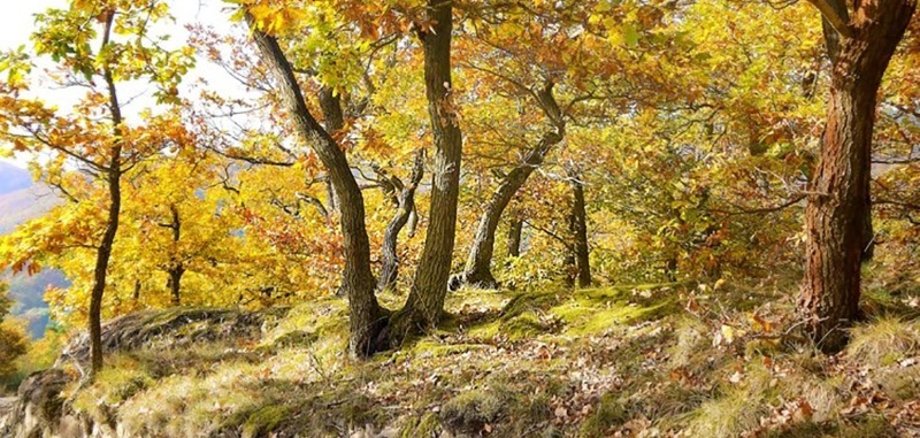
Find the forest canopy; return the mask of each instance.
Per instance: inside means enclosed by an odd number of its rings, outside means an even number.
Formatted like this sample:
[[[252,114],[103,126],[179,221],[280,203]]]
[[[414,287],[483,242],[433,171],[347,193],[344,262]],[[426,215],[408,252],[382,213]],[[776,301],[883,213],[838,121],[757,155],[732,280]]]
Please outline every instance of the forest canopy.
[[[0,268],[32,274],[51,268],[62,271],[71,285],[45,292],[55,326],[73,339],[85,335],[89,346],[86,378],[92,382],[109,364],[102,330],[106,321],[151,310],[221,308],[260,312],[276,309],[322,309],[335,302],[348,339],[335,352],[359,363],[409,348],[434,333],[466,333],[470,322],[450,304],[460,296],[556,296],[521,313],[511,297],[501,319],[532,313],[532,326],[576,335],[624,316],[604,320],[546,319],[561,291],[595,299],[588,291],[629,285],[663,285],[667,307],[707,319],[716,327],[715,347],[747,334],[772,339],[794,337],[809,349],[832,355],[853,347],[854,327],[872,317],[880,295],[888,306],[916,309],[920,286],[920,29],[915,0],[678,1],[316,0],[215,0],[215,13],[188,27],[186,40],[170,38],[177,19],[168,0],[75,0],[37,14],[29,44],[0,56],[0,138],[4,155],[29,164],[32,175],[62,200],[49,211],[0,238]],[[767,310],[752,311],[747,297],[768,292]],[[744,311],[745,331],[726,314]]]

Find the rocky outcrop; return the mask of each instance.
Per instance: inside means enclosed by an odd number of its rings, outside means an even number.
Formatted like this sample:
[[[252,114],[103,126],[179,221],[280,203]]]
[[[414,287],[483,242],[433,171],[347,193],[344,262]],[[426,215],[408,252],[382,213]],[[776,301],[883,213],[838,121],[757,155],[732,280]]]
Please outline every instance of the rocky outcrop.
[[[75,338],[67,345],[53,368],[32,374],[20,385],[16,398],[0,398],[0,437],[32,438],[47,437],[59,437],[72,438],[121,436],[117,425],[95,424],[89,419],[74,413],[63,393],[65,387],[83,377],[89,350],[87,338],[84,334]],[[248,312],[230,309],[186,308],[139,312],[116,319],[104,326],[102,337],[104,348],[107,354],[144,348],[181,348],[193,343],[229,340],[244,342],[259,339],[265,325],[284,315],[288,309],[276,309],[260,312]]]
[[[3,412],[4,407],[0,407],[0,436],[11,437],[35,438],[45,436],[55,436],[59,434],[64,402],[60,395],[65,386],[72,380],[62,369],[51,369],[31,374],[20,386],[16,398],[12,400],[7,399],[5,408],[6,412]]]

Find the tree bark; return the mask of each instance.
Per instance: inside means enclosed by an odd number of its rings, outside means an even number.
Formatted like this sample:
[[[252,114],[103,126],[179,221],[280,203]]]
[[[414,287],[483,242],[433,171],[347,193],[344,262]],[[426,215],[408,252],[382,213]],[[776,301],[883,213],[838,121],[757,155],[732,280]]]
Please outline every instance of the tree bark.
[[[413,169],[410,177],[409,184],[404,184],[398,179],[392,179],[392,197],[397,210],[393,217],[386,227],[382,249],[383,266],[378,277],[377,290],[382,291],[392,287],[397,281],[400,261],[397,253],[398,239],[399,234],[407,223],[415,208],[414,196],[424,172],[424,148],[417,152]]]
[[[419,265],[405,306],[400,313],[393,336],[394,342],[399,342],[411,331],[426,330],[435,326],[441,317],[454,248],[462,145],[462,137],[456,108],[451,96],[451,76],[452,0],[429,0],[427,7],[431,28],[419,31],[424,51],[424,73],[429,116],[436,149],[432,179],[430,218],[426,238]]]
[[[171,229],[174,246],[174,252],[167,272],[169,277],[168,284],[171,294],[171,305],[176,306],[181,305],[181,279],[185,272],[184,264],[180,259],[180,254],[177,253],[179,244],[181,237],[181,219],[177,208],[174,204],[170,204],[171,220],[167,227]]]
[[[104,172],[109,191],[109,205],[105,230],[97,252],[96,262],[94,268],[94,282],[91,292],[89,313],[90,351],[91,362],[90,379],[94,379],[103,366],[103,354],[101,336],[101,307],[107,279],[107,271],[119,224],[121,205],[121,159],[122,147],[121,136],[122,115],[114,80],[110,67],[106,64],[103,69],[103,74],[108,90],[109,105],[113,126],[113,142],[111,148],[111,155],[108,167]],[[114,22],[115,11],[108,11],[106,18],[101,51],[108,46]]]
[[[507,241],[508,255],[511,257],[519,257],[520,255],[523,226],[523,220],[515,218],[511,220],[509,225],[508,242]]]
[[[535,169],[541,165],[552,148],[564,139],[564,123],[561,113],[552,93],[553,83],[547,83],[545,87],[534,94],[555,129],[545,133],[537,144],[525,156],[523,162],[517,166],[504,178],[486,205],[479,222],[474,240],[467,258],[464,271],[451,282],[451,289],[457,289],[462,283],[485,289],[494,289],[499,286],[491,271],[491,263],[493,258],[495,234],[504,210]]]
[[[355,357],[366,357],[381,349],[379,334],[386,325],[387,317],[385,309],[380,307],[374,294],[375,282],[370,267],[370,248],[366,229],[363,196],[343,151],[332,137],[314,118],[307,107],[300,87],[297,82],[292,68],[275,38],[264,33],[255,26],[251,17],[247,16],[253,37],[265,62],[269,64],[285,106],[293,119],[299,135],[313,148],[326,170],[333,187],[338,206],[344,244],[345,258],[342,286],[348,296],[350,313],[349,317],[350,329],[349,352]]]
[[[914,0],[867,0],[862,2],[849,24],[853,37],[847,37],[831,32],[827,42],[833,65],[826,126],[822,141],[820,158],[811,184],[806,213],[806,256],[805,273],[799,307],[806,321],[805,330],[824,352],[837,352],[847,343],[846,327],[859,317],[860,267],[868,241],[869,187],[871,168],[871,146],[878,91],[882,77],[916,7]]]
[[[587,287],[591,285],[591,276],[589,258],[589,248],[587,238],[586,206],[584,195],[584,184],[582,180],[582,176],[580,172],[572,172],[570,175],[570,182],[573,192],[573,200],[571,216],[571,223],[574,240],[573,249],[578,286],[581,287]]]

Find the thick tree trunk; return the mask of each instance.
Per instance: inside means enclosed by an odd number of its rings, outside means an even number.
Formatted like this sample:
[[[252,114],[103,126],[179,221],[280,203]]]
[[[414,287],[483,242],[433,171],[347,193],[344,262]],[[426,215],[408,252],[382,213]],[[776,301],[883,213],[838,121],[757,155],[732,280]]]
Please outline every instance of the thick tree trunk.
[[[462,283],[485,289],[494,289],[499,286],[491,271],[491,265],[494,249],[495,233],[503,213],[509,203],[535,169],[541,165],[552,148],[563,140],[564,132],[564,124],[558,107],[552,93],[552,82],[537,93],[539,103],[555,127],[554,131],[546,132],[535,147],[529,150],[522,163],[515,167],[502,181],[486,205],[479,222],[472,246],[468,255],[464,271],[451,282],[451,288],[455,289]]]
[[[111,149],[111,158],[105,173],[109,191],[109,207],[105,230],[97,252],[96,262],[94,268],[94,282],[91,292],[88,320],[90,336],[90,355],[91,361],[90,380],[94,379],[103,366],[103,354],[101,336],[101,307],[107,279],[107,271],[119,224],[121,205],[121,157],[122,151],[121,134],[122,116],[116,88],[114,78],[108,65],[103,68],[103,75],[108,89],[109,109],[111,113],[113,126],[113,143]],[[107,15],[102,44],[102,50],[108,46],[114,22],[115,11],[109,11]]]
[[[451,95],[451,74],[452,0],[429,0],[427,7],[431,28],[419,31],[424,51],[424,73],[430,120],[436,149],[432,179],[430,216],[424,248],[409,296],[392,334],[394,342],[398,342],[411,331],[418,329],[426,330],[436,325],[441,317],[451,266],[451,261],[454,248],[462,145],[462,137],[456,108]]]
[[[838,352],[847,341],[845,328],[859,317],[860,267],[868,237],[869,191],[871,146],[878,88],[889,61],[917,5],[913,0],[870,0],[862,2],[850,25],[853,29],[853,37],[832,36],[827,42],[834,63],[827,119],[820,159],[812,182],[806,210],[806,255],[805,274],[799,306],[807,322],[806,331],[823,351]]]
[[[508,255],[511,257],[520,257],[523,226],[523,220],[515,218],[510,221],[509,228],[507,245],[508,251]]]
[[[263,58],[269,65],[277,83],[286,108],[293,120],[298,132],[307,143],[311,145],[325,167],[337,198],[344,242],[345,258],[342,286],[349,298],[350,322],[350,334],[349,351],[353,356],[366,357],[381,349],[379,335],[387,320],[386,310],[380,307],[374,294],[375,283],[370,264],[370,249],[365,222],[365,213],[362,193],[353,175],[345,154],[328,132],[319,124],[309,111],[292,68],[275,38],[264,33],[253,24],[251,17],[247,17],[255,40]]]
[[[394,179],[393,196],[397,210],[386,228],[382,248],[382,255],[383,265],[378,279],[377,290],[382,291],[392,287],[397,281],[400,261],[397,252],[399,234],[409,220],[415,209],[414,199],[416,190],[422,178],[424,169],[424,149],[418,151],[408,185],[404,185],[398,179]]]
[[[584,195],[584,185],[579,172],[574,172],[570,174],[570,182],[573,192],[573,200],[571,216],[571,229],[574,238],[573,249],[578,286],[581,287],[588,287],[591,283],[591,276],[589,260],[589,248],[587,238],[586,206]]]

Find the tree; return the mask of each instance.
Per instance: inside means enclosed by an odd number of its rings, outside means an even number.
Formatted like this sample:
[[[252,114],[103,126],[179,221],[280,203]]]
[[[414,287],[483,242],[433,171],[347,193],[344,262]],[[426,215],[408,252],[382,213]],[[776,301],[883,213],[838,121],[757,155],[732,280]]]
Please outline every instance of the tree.
[[[396,328],[390,331],[398,338],[404,336],[411,325],[426,330],[435,326],[440,320],[447,289],[455,240],[462,148],[462,138],[456,104],[452,96],[451,47],[453,28],[453,1],[428,0],[426,10],[426,26],[422,26],[417,30],[423,46],[425,87],[431,128],[434,135],[435,147],[430,214],[424,248],[405,307],[397,314]]]
[[[363,196],[344,153],[332,136],[318,123],[309,110],[292,68],[275,37],[265,33],[266,23],[258,20],[246,11],[246,17],[263,58],[270,66],[286,107],[296,126],[298,133],[314,150],[323,164],[333,185],[340,213],[342,234],[344,239],[345,265],[342,284],[349,301],[350,336],[349,349],[352,355],[365,358],[378,350],[377,335],[386,323],[386,312],[378,303],[374,295],[375,283],[370,264],[370,247],[366,228]]]
[[[32,67],[27,58],[10,53],[5,67],[12,72],[2,90],[4,97],[0,118],[5,127],[4,138],[13,143],[14,150],[47,153],[53,157],[45,167],[47,181],[75,203],[83,201],[72,196],[61,177],[66,163],[83,168],[92,179],[106,187],[105,218],[101,224],[102,234],[91,238],[95,254],[93,281],[90,295],[88,325],[91,350],[91,379],[102,368],[101,324],[102,302],[106,286],[109,264],[119,225],[122,201],[122,178],[143,158],[159,151],[175,142],[171,136],[181,132],[174,117],[155,116],[149,112],[143,114],[148,126],[130,127],[124,119],[118,92],[118,83],[146,77],[158,87],[154,97],[162,104],[177,104],[177,85],[193,63],[187,50],[166,51],[155,44],[147,45],[151,25],[169,16],[165,3],[152,0],[127,4],[115,1],[93,2],[74,2],[69,9],[51,9],[37,17],[39,28],[33,36],[36,54],[48,56],[66,73],[57,79],[65,86],[82,87],[89,90],[72,114],[62,114],[38,99],[27,98],[21,93],[29,86],[17,72],[27,73]],[[14,269],[22,269],[40,248],[25,248],[13,263]],[[95,117],[101,111],[107,114],[106,120]],[[98,38],[99,46],[95,52],[91,46]],[[116,33],[134,38],[116,39]],[[124,59],[136,59],[141,61],[128,63]]]
[[[7,295],[7,285],[4,283],[0,283],[0,381],[4,381],[16,372],[15,359],[26,353],[27,349],[26,335],[22,328],[14,326],[10,322],[5,320],[10,311],[12,302]]]
[[[845,345],[847,338],[844,329],[859,317],[859,307],[861,266],[870,236],[870,192],[872,141],[878,90],[888,64],[909,23],[916,8],[914,0],[871,0],[857,3],[851,14],[844,2],[836,0],[813,0],[813,4],[821,11],[825,24],[825,40],[832,63],[831,84],[826,123],[819,160],[809,188],[808,204],[805,213],[806,255],[805,275],[798,307],[807,319],[806,330],[823,351],[837,352]]]
[[[491,271],[491,265],[493,257],[495,235],[500,219],[512,199],[536,168],[540,166],[551,149],[563,140],[565,129],[564,116],[553,95],[553,82],[547,82],[542,88],[535,90],[526,89],[532,94],[553,128],[544,133],[537,144],[526,153],[521,163],[512,169],[503,179],[487,204],[480,218],[474,239],[469,252],[464,270],[450,285],[455,288],[464,283],[487,289],[497,289],[498,285]]]

